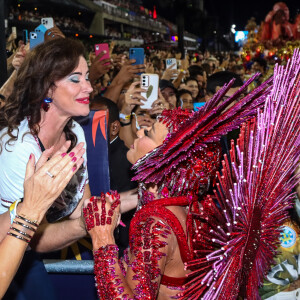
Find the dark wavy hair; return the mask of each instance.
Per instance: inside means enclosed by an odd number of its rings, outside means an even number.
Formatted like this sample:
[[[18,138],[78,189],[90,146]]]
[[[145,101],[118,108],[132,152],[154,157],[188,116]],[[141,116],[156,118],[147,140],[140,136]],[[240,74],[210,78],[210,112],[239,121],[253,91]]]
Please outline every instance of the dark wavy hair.
[[[7,99],[5,104],[0,111],[0,130],[6,127],[8,128],[7,133],[10,137],[7,143],[15,141],[18,137],[13,134],[13,130],[18,128],[20,122],[27,117],[30,130],[33,135],[37,135],[40,129],[38,124],[41,120],[41,105],[44,98],[48,95],[49,89],[55,89],[55,82],[65,77],[69,74],[78,66],[80,56],[84,56],[85,52],[83,44],[76,40],[60,38],[48,41],[35,47],[26,57],[18,72],[12,93]],[[71,148],[75,146],[77,142],[77,136],[71,131],[72,123],[71,118],[64,129],[67,140],[71,140]],[[0,151],[2,151],[2,144]]]

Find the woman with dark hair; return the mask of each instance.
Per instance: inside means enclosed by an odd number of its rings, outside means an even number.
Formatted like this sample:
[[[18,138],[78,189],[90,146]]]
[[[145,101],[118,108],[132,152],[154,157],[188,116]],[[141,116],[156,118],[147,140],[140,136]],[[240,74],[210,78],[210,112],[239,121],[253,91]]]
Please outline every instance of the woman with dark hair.
[[[181,107],[183,109],[193,110],[194,109],[193,102],[193,97],[191,91],[190,91],[186,89],[181,89],[183,90],[179,90],[177,94],[177,107]]]
[[[185,79],[185,88],[191,92],[192,93],[193,101],[197,102],[197,99],[199,95],[199,88],[197,80],[194,78],[190,78],[192,77]]]
[[[84,47],[80,42],[69,39],[55,39],[44,43],[38,46],[28,54],[18,72],[13,91],[0,111],[0,144],[1,148],[0,159],[0,214],[0,240],[3,239],[9,228],[9,217],[7,212],[17,198],[23,198],[24,192],[23,186],[27,160],[31,153],[38,159],[46,148],[49,157],[60,151],[66,152],[71,148],[81,149],[85,143],[83,129],[71,118],[75,116],[86,116],[89,112],[89,94],[93,91],[88,76],[88,68],[84,55]],[[90,197],[86,164],[86,155],[83,154],[84,161],[81,167],[75,172],[67,186],[46,213],[46,219],[43,220],[30,244],[31,248],[39,252],[47,252],[63,248],[86,235],[86,231],[81,216],[81,208],[80,201]],[[41,276],[45,273],[44,267],[40,265],[37,275],[33,275],[29,271],[22,274],[21,281],[29,283],[30,288],[25,289],[31,292],[24,298],[35,299],[33,293],[39,299],[55,299],[50,288],[45,288],[42,294],[38,292],[43,286],[47,286],[45,276]],[[68,154],[75,161],[74,150]],[[47,176],[55,177],[51,172],[47,172]],[[70,217],[60,222],[54,223],[65,217]],[[24,284],[18,282],[15,286],[21,286]]]

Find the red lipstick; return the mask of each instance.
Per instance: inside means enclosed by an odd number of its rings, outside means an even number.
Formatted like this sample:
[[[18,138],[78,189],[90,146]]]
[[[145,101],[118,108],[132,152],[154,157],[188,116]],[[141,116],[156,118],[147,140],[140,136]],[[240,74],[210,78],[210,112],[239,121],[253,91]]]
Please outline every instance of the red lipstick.
[[[86,98],[80,98],[76,99],[76,102],[83,104],[89,104],[90,100],[89,102],[89,97],[84,97]]]

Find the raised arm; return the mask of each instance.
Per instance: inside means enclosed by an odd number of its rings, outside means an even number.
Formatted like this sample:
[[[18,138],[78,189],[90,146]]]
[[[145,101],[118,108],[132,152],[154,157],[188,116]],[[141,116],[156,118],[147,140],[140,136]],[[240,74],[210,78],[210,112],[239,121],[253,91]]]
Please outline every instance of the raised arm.
[[[118,104],[118,106],[122,107],[122,104],[117,103],[120,95],[121,91],[126,83],[130,82],[133,79],[139,77],[138,73],[142,73],[146,70],[144,65],[134,65],[132,64],[136,61],[134,60],[128,60],[128,61],[124,63],[120,70],[111,83],[104,94],[105,97]]]

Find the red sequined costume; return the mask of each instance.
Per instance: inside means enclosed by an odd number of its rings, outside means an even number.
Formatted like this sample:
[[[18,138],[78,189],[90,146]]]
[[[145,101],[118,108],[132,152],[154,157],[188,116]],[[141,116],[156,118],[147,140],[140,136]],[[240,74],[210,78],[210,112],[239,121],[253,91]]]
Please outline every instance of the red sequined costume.
[[[261,107],[270,91],[271,79],[264,83],[246,97],[231,106],[252,81],[259,77],[258,73],[242,87],[229,99],[222,101],[223,97],[231,86],[233,81],[226,85],[203,107],[198,112],[192,113],[179,109],[163,112],[161,121],[167,125],[169,133],[163,144],[141,158],[133,167],[138,171],[134,179],[139,181],[139,209],[132,221],[130,229],[130,247],[125,262],[128,264],[118,263],[118,250],[116,245],[108,245],[97,250],[94,255],[95,259],[95,271],[98,294],[100,299],[165,299],[176,299],[180,296],[179,292],[183,290],[186,279],[175,274],[165,274],[166,267],[169,262],[170,248],[178,245],[180,252],[182,269],[180,271],[184,275],[191,271],[185,270],[184,265],[195,258],[195,251],[199,244],[199,239],[196,228],[200,225],[193,215],[199,214],[198,201],[207,191],[219,167],[220,161],[220,149],[218,145],[221,136],[238,127],[243,122],[254,116],[257,109]],[[184,222],[180,222],[177,215],[170,211],[174,208],[186,207]],[[148,184],[156,184],[158,188],[158,194],[161,199],[155,200],[153,195],[147,191]],[[167,287],[168,295],[161,295],[161,287]]]
[[[300,160],[300,53],[298,48],[285,67],[276,65],[274,69],[274,81],[271,93],[267,99],[263,111],[258,111],[256,118],[243,124],[237,146],[233,144],[230,153],[230,157],[224,157],[222,174],[218,174],[218,178],[214,195],[204,198],[199,216],[202,223],[197,232],[206,240],[197,250],[199,258],[188,262],[188,268],[195,270],[189,274],[194,281],[187,284],[184,293],[184,299],[195,300],[201,299],[206,300],[214,299],[223,300],[246,299],[260,299],[258,288],[263,283],[263,279],[268,273],[276,255],[279,243],[279,237],[284,223],[288,216],[288,210],[293,207],[294,199],[293,188],[300,183],[300,175],[294,175]]]

